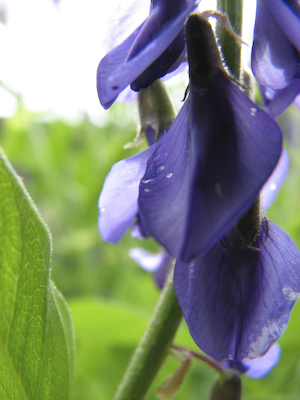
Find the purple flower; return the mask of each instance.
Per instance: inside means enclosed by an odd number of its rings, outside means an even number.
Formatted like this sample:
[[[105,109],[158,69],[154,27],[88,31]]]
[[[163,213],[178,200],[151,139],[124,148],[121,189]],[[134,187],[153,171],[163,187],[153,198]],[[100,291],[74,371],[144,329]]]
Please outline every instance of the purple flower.
[[[134,248],[129,251],[130,257],[137,262],[140,267],[149,272],[153,273],[155,281],[160,289],[163,287],[163,283],[165,282],[168,271],[173,259],[164,250],[156,254],[151,253],[141,248]],[[265,211],[272,204],[286,176],[288,170],[289,162],[288,153],[284,147],[278,163],[267,181],[264,185],[260,193],[262,207]],[[139,223],[133,225],[131,232],[132,236],[142,238],[140,231],[133,231]]]
[[[105,180],[102,191],[99,198],[99,211],[98,226],[100,233],[104,240],[111,242],[115,244],[119,241],[138,214],[138,199],[139,183],[145,172],[147,161],[157,146],[156,143],[142,152],[137,154],[132,157],[120,161],[114,165]]]
[[[261,193],[261,200],[262,208],[265,210],[270,207],[274,200],[280,188],[284,181],[288,171],[289,165],[289,157],[287,152],[285,148],[283,148],[282,153],[278,162],[270,177],[269,178],[262,188]]]
[[[151,234],[174,257],[191,259],[193,254],[206,251],[218,241],[248,209],[255,200],[260,190],[275,166],[281,151],[281,134],[276,124],[266,113],[255,106],[221,70],[219,78],[220,86],[213,87],[214,94],[220,102],[214,102],[218,108],[214,110],[221,118],[215,122],[214,114],[211,114],[210,127],[207,120],[208,112],[205,108],[206,95],[199,103],[199,121],[196,120],[194,130],[188,127],[188,108],[191,96],[184,105],[168,132],[156,143],[137,155],[119,162],[115,164],[106,179],[99,200],[99,230],[104,239],[116,244],[138,215],[145,231]],[[211,140],[211,132],[215,129],[216,135],[207,155],[200,153]],[[229,147],[231,138],[239,144],[238,150]],[[228,134],[227,143],[221,140]],[[224,99],[227,88],[229,97]],[[231,118],[225,118],[229,111]],[[220,146],[214,147],[220,139]]]
[[[298,0],[258,0],[252,52],[252,68],[255,76],[261,84],[267,87],[263,92],[264,97],[267,101],[268,108],[271,116],[275,117],[284,111],[294,100],[300,92],[300,7]]]
[[[159,80],[158,80],[148,88],[139,92],[138,101],[141,130],[145,135],[150,147],[142,152],[115,164],[105,180],[99,200],[99,213],[98,226],[103,239],[115,244],[119,241],[127,229],[131,226],[133,237],[144,237],[148,235],[143,227],[138,214],[138,202],[139,184],[145,172],[148,159],[152,154],[158,145],[156,141],[161,139],[172,123],[175,117],[167,93]]]
[[[300,291],[300,255],[296,246],[287,234],[272,222],[264,220],[261,226],[260,232],[253,245],[257,250],[247,247],[241,239],[240,235],[235,228],[219,243],[205,255],[196,258],[189,263],[185,263],[177,260],[174,275],[174,285],[177,298],[192,336],[197,345],[206,353],[216,359],[224,359],[239,360],[255,358],[263,356],[270,347],[282,334],[286,327],[290,313]]]
[[[167,276],[175,260],[169,256],[165,251],[161,251],[157,254],[153,254],[141,248],[132,248],[129,252],[130,257],[142,268],[147,271],[153,273],[153,277],[159,289],[163,288],[166,281]]]
[[[116,164],[106,179],[99,201],[99,229],[104,239],[116,243],[137,216],[144,235],[151,234],[172,256],[189,262],[195,255],[203,254],[212,248],[233,226],[242,217],[255,201],[261,188],[275,167],[281,152],[281,133],[276,123],[250,100],[228,76],[222,66],[217,47],[214,54],[215,59],[212,63],[209,51],[212,44],[216,46],[214,36],[212,36],[213,43],[209,43],[201,36],[199,42],[188,44],[191,69],[191,86],[188,98],[168,132],[156,143],[143,152]],[[190,49],[196,46],[201,56],[199,60],[192,58]],[[193,17],[190,21],[200,21],[200,28],[210,26],[206,20]],[[189,37],[193,42],[192,31]],[[189,23],[190,31],[194,30]]]
[[[283,89],[278,89],[276,90],[259,84],[259,86],[264,104],[267,109],[269,114],[273,119],[285,111],[287,107],[294,102],[297,107],[297,97],[300,92],[300,78],[295,78],[290,85]]]
[[[259,379],[263,377],[270,372],[270,371],[278,362],[280,358],[281,353],[281,349],[279,343],[275,343],[268,351],[264,356],[256,359],[248,360],[243,362],[244,366],[247,368],[246,375],[254,379]]]
[[[281,350],[279,343],[275,343],[268,351],[263,357],[245,361],[232,361],[228,360],[226,361],[222,361],[222,365],[228,368],[232,368],[238,370],[241,374],[245,374],[250,377],[254,379],[259,379],[263,377],[270,372],[270,371],[278,362],[280,358]]]
[[[275,167],[281,152],[281,133],[275,122],[252,102],[229,77],[223,68],[216,43],[209,24],[205,19],[191,16],[186,28],[191,83],[189,96],[168,132],[162,138],[147,163],[146,171],[140,183],[139,196],[139,216],[144,227],[166,250],[173,257],[188,261],[197,255],[206,253],[223,237],[253,204],[261,188]]]
[[[141,248],[134,248],[129,251],[130,257],[137,262],[140,267],[149,272],[153,273],[155,281],[160,289],[162,289],[164,283],[171,264],[173,260],[164,250],[156,254],[151,253]],[[262,189],[260,194],[262,207],[265,211],[272,204],[287,174],[289,163],[289,158],[287,152],[284,147],[281,156],[276,167]],[[134,232],[134,237],[142,238],[142,236],[139,230],[137,235]],[[267,354],[271,354],[270,350]]]
[[[229,77],[223,67],[210,24],[203,18],[195,15],[189,18],[186,27],[186,32],[190,70],[190,92],[188,98],[169,130],[146,150],[128,159],[115,164],[105,182],[99,201],[100,214],[99,223],[100,232],[106,240],[116,243],[136,218],[143,234],[150,234],[177,260],[174,273],[174,285],[177,298],[193,338],[201,349],[215,359],[243,360],[263,356],[284,331],[292,307],[297,299],[300,289],[300,254],[289,236],[273,223],[258,219],[258,232],[249,243],[244,244],[248,233],[247,219],[243,231],[241,223],[255,204],[261,189],[275,167],[282,152],[282,142],[281,133],[276,123],[253,103]]]
[[[179,66],[184,57],[185,53],[184,22],[188,16],[196,6],[196,0],[173,0],[170,7],[170,0],[151,0],[150,15],[127,39],[104,57],[99,64],[97,74],[97,86],[98,94],[101,104],[105,109],[109,108],[116,99],[120,92],[130,85],[132,89],[136,91],[149,86],[157,79],[172,71]]]
[[[300,93],[296,98],[294,102],[294,103],[298,108],[300,111]]]

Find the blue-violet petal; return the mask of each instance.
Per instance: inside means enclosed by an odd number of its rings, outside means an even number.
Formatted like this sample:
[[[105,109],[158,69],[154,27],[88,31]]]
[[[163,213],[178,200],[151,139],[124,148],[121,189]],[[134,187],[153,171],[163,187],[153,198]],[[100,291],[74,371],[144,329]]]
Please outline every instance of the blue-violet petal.
[[[296,246],[287,234],[272,222],[263,221],[260,234],[253,245],[259,249],[259,252],[244,246],[237,232],[233,230],[205,256],[199,257],[188,263],[177,261],[175,266],[174,285],[177,298],[192,336],[198,346],[206,353],[216,359],[244,360],[263,356],[285,330],[291,311],[300,291],[300,255]]]
[[[254,33],[254,40],[252,50],[252,69],[255,76],[259,82],[266,86],[276,89],[282,89],[290,84],[299,71],[299,53],[285,33],[281,28],[279,23],[274,16],[279,9],[280,3],[284,3],[280,0],[275,2],[271,1],[269,6],[269,0],[257,0],[257,6],[256,19]]]

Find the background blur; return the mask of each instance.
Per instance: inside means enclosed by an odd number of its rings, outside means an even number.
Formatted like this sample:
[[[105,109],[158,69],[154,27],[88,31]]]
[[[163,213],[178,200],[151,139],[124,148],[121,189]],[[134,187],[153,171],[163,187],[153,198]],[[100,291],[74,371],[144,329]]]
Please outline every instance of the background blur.
[[[74,400],[106,400],[112,398],[130,357],[145,328],[159,295],[151,276],[139,268],[128,256],[129,248],[141,246],[152,251],[158,250],[158,246],[150,239],[140,242],[126,234],[117,246],[106,243],[100,238],[97,227],[98,208],[97,203],[103,182],[113,163],[134,154],[138,149],[123,150],[123,146],[134,138],[137,132],[135,103],[117,103],[104,114],[98,101],[95,85],[95,72],[99,61],[105,52],[103,45],[107,28],[104,2],[80,2],[62,1],[57,5],[49,0],[10,1],[0,3],[3,21],[0,25],[1,51],[0,76],[0,145],[23,181],[53,236],[52,278],[67,300],[73,316],[76,339],[76,377],[74,389]],[[289,400],[300,399],[300,306],[298,302],[293,312],[287,331],[279,342],[282,348],[281,360],[269,375],[259,381],[244,377],[244,400]],[[290,169],[286,180],[277,198],[268,212],[268,217],[285,229],[300,248],[300,112],[293,105],[278,121],[284,133],[286,147],[290,156]],[[176,399],[180,400],[205,399],[215,372],[196,359]],[[179,364],[170,355],[153,386],[148,399],[155,399],[155,389]],[[175,344],[197,350],[183,322]],[[171,84],[171,93],[181,99],[185,89],[184,78],[181,83]],[[75,67],[76,61],[83,61],[82,73]],[[92,17],[89,27],[82,21]],[[46,13],[54,18],[46,23]],[[60,41],[63,48],[54,48]],[[14,31],[19,28],[19,37]]]

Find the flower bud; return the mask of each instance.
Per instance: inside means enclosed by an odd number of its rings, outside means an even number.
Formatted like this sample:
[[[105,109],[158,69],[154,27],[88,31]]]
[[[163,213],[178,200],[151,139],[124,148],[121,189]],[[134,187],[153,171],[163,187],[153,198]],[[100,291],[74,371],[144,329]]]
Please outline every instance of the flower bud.
[[[228,369],[219,375],[214,382],[209,395],[208,400],[240,400],[242,392],[242,384],[240,374],[239,372],[233,369]]]
[[[166,90],[163,84],[160,80],[156,80],[151,86],[146,89],[141,89],[138,94],[138,105],[141,128],[141,132],[145,133],[149,145],[151,145],[157,141],[160,136],[168,130],[175,118],[174,111]]]
[[[198,15],[191,15],[186,25],[186,32],[188,51],[188,57],[190,72],[190,80],[193,85],[198,87],[199,89],[205,85],[206,81],[218,71],[223,69],[221,58],[217,43],[210,23],[205,18]]]

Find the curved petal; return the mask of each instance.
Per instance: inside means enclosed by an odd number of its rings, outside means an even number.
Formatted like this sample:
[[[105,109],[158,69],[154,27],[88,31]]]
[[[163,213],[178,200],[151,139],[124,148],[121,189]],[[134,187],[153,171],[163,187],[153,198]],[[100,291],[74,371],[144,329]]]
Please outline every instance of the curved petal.
[[[186,53],[185,45],[185,41],[184,28],[182,28],[178,34],[170,44],[159,57],[152,62],[150,66],[143,71],[131,84],[131,88],[135,91],[142,89],[148,88],[155,80],[166,75],[169,71],[173,71],[180,63],[183,60]]]
[[[275,90],[274,94],[271,100],[269,101],[268,106],[269,115],[273,118],[277,117],[279,115],[286,110],[287,107],[291,105],[297,96],[300,92],[300,78],[295,78],[290,85],[283,89],[279,90]]]
[[[298,296],[300,289],[300,255],[296,246],[287,234],[270,221],[268,230],[266,220],[262,225],[261,234],[257,237],[255,245],[260,251],[244,248],[235,230],[233,231],[203,257],[198,257],[188,264],[177,261],[175,266],[174,285],[177,298],[192,336],[197,345],[206,353],[216,359],[226,359],[239,360],[256,358],[263,356],[274,342],[281,336],[285,329],[293,306]]]
[[[154,254],[145,250],[141,248],[133,248],[129,250],[129,254],[132,259],[143,269],[146,271],[150,272],[154,272],[158,270],[165,259],[166,253],[161,252],[156,254]]]
[[[181,258],[187,262],[194,255],[199,255],[209,250],[222,237],[231,230],[232,226],[245,214],[255,201],[262,187],[276,166],[282,150],[282,139],[280,130],[276,123],[270,118],[266,112],[259,109],[237,86],[221,73],[214,77],[213,81],[208,85],[205,94],[195,91],[191,87],[190,110],[190,126],[194,148],[194,158],[192,184],[189,212],[185,232],[185,238],[181,250]]]
[[[99,212],[98,225],[101,236],[105,240],[116,244],[124,234],[138,213],[138,203],[137,205],[139,183],[145,172],[147,161],[157,146],[156,144],[137,154],[132,157],[120,161],[114,165],[105,180],[102,191],[99,198]]]
[[[101,105],[107,110],[113,103],[117,97],[121,90],[115,95],[109,96],[106,92],[106,83],[108,78],[119,66],[124,64],[128,53],[132,45],[136,38],[144,23],[143,23],[123,42],[118,46],[106,55],[100,62],[97,71],[97,87],[98,95]],[[131,83],[129,81],[123,88],[123,89]]]
[[[251,59],[253,73],[260,83],[275,89],[281,89],[289,85],[299,71],[299,54],[281,28],[274,16],[274,11],[278,5],[273,6],[273,0],[269,7],[268,0],[258,0],[257,5],[256,19],[254,33],[254,40],[252,50],[252,61]]]
[[[105,44],[106,54],[112,50],[124,41],[127,37],[131,35],[132,31],[136,29],[140,24],[148,18],[149,14],[149,0],[129,0],[121,2],[115,2],[113,1],[108,4],[110,10],[108,22],[108,27]]]
[[[158,143],[158,147],[149,159],[144,177],[141,181],[139,191],[139,215],[143,226],[168,252],[172,256],[176,257],[180,249],[183,239],[183,231],[186,223],[189,198],[191,167],[191,142],[188,127],[188,103],[185,102],[175,120],[168,131]]]
[[[264,185],[261,191],[261,204],[264,210],[265,209],[269,208],[274,200],[285,178],[288,171],[289,165],[289,157],[287,152],[285,148],[283,148],[279,161],[271,175],[267,181]]]
[[[163,261],[160,266],[154,273],[153,277],[155,281],[158,288],[162,290],[167,281],[168,274],[170,273],[172,266],[174,266],[174,259],[169,256],[169,255],[165,253],[165,256]]]
[[[104,108],[109,108],[121,91],[127,87],[131,83],[160,56],[173,41],[181,30],[187,17],[192,11],[196,7],[195,0],[188,4],[188,5],[163,31],[142,49],[130,60],[125,61],[129,51],[142,26],[141,26],[124,42],[110,53],[100,62],[97,73],[97,85],[100,101]],[[120,56],[118,51],[121,50],[122,54]]]
[[[163,288],[166,281],[167,275],[173,263],[173,258],[170,257],[166,252],[162,251],[156,254],[153,254],[140,248],[132,248],[129,252],[130,257],[142,268],[147,271],[154,273],[153,276],[156,283],[159,289]]]
[[[196,255],[203,254],[218,242],[250,207],[258,195],[261,188],[275,167],[281,153],[281,133],[277,125],[263,110],[259,110],[223,72],[214,76],[210,85],[200,93],[191,87],[189,97],[168,132],[164,137],[148,162],[146,172],[140,187],[139,200],[139,212],[144,227],[173,257],[188,261]]]
[[[263,357],[242,362],[246,368],[247,367],[246,375],[254,379],[259,379],[263,377],[268,374],[273,367],[277,364],[280,358],[281,353],[281,349],[279,343],[275,343],[268,351]]]
[[[300,111],[300,93],[296,98],[294,102],[294,103]]]
[[[285,1],[279,0],[267,0],[270,9],[277,22],[285,34],[300,52],[300,5],[298,0],[289,0],[289,6]]]
[[[245,361],[235,361],[229,360],[221,361],[222,365],[226,368],[230,368],[238,370],[241,374],[245,374],[250,377],[254,379],[259,379],[268,374],[273,367],[277,364],[280,358],[281,350],[279,343],[275,343],[268,351],[263,357]]]
[[[145,239],[145,238],[149,237],[149,234],[147,230],[143,227],[139,214],[138,214],[136,219],[131,226],[131,237],[141,240]]]

